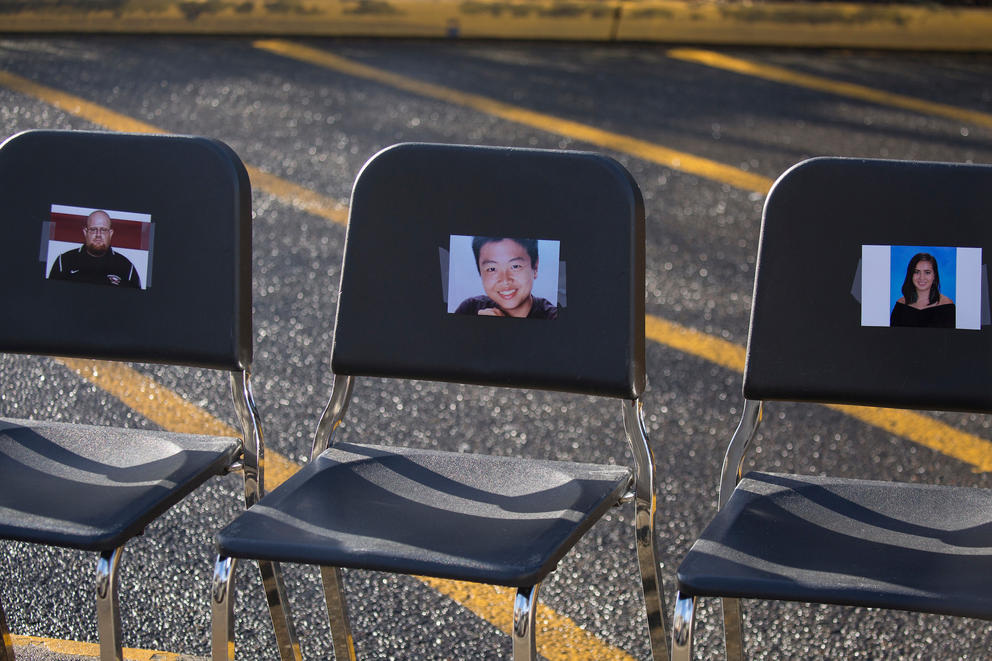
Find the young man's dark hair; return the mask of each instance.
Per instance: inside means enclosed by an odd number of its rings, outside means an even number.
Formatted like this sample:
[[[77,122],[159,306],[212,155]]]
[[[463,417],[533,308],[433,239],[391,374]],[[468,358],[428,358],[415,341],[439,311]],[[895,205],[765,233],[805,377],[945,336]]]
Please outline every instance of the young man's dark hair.
[[[511,240],[519,244],[526,250],[531,262],[531,268],[536,268],[538,261],[538,247],[537,240],[531,239],[521,239],[509,237],[500,237],[474,236],[472,243],[472,247],[475,259],[477,270],[481,273],[481,266],[479,262],[480,256],[480,251],[483,245],[493,242],[498,242],[507,239]]]

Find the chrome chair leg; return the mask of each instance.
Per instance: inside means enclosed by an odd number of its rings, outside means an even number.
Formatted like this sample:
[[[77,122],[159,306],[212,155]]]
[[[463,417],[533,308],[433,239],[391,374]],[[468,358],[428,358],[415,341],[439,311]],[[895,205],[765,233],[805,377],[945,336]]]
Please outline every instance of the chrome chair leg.
[[[636,547],[646,611],[653,661],[667,661],[670,657],[665,620],[665,608],[663,586],[654,533],[653,514],[639,499],[635,507]]]
[[[655,520],[657,504],[655,481],[655,463],[643,418],[643,408],[640,400],[622,401],[622,413],[625,432],[635,461],[635,471],[632,497],[635,504],[635,540],[653,659],[657,661],[668,661],[670,655],[665,618],[666,614],[664,591],[655,531]]]
[[[212,618],[211,641],[212,661],[234,661],[235,657],[233,605],[234,597],[234,571],[237,560],[228,557],[218,556],[215,562],[211,593]]]
[[[692,654],[692,641],[695,612],[695,597],[688,597],[678,593],[676,597],[675,614],[672,629],[672,661],[690,661]]]
[[[14,661],[14,653],[12,637],[6,622],[5,615],[0,601],[0,661]]]
[[[512,630],[513,650],[513,661],[538,661],[535,626],[536,622],[537,596],[540,583],[534,586],[518,588],[514,603]]]
[[[255,404],[248,370],[231,373],[231,384],[233,397],[242,429],[244,457],[243,464],[245,483],[245,508],[250,508],[264,496],[264,444],[260,417]],[[282,661],[301,661],[300,649],[285,593],[280,567],[277,562],[259,561],[258,563],[275,632],[276,640]]]
[[[297,636],[286,596],[281,569],[279,563],[270,561],[259,561],[258,563],[269,609],[274,628],[276,640],[280,655],[281,661],[303,661]]]
[[[743,661],[744,653],[741,600],[737,598],[722,598],[722,607],[723,613],[726,656],[727,661]]]
[[[119,547],[111,551],[102,551],[97,563],[96,578],[97,618],[101,661],[123,661],[121,626],[118,595],[119,578],[118,569],[124,547]]]
[[[321,567],[321,575],[334,650],[334,658],[338,661],[356,661],[357,658],[351,629],[349,612],[343,589],[343,579],[340,568],[335,567]]]

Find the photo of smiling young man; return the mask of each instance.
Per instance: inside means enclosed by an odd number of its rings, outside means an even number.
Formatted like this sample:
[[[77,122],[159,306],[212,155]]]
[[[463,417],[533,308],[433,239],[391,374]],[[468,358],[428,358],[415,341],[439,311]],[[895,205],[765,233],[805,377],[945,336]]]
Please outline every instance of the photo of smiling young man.
[[[539,272],[538,240],[502,237],[474,236],[471,244],[476,267],[482,282],[484,294],[470,297],[462,301],[454,311],[454,314],[539,319],[557,319],[559,311],[557,305],[546,299],[532,294]]]

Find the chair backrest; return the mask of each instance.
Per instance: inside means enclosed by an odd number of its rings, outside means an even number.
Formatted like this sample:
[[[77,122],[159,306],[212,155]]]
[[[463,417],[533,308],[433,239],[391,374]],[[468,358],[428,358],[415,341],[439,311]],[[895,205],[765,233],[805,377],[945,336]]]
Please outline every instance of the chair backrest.
[[[236,154],[221,142],[204,138],[45,130],[20,133],[0,144],[0,225],[4,234],[5,258],[0,263],[0,351],[181,364],[234,370],[247,368],[252,358],[251,297],[251,197],[247,174]],[[112,252],[104,251],[107,238]]]
[[[992,255],[992,166],[829,158],[818,158],[801,163],[780,177],[767,198],[761,230],[744,385],[746,399],[782,399],[953,410],[992,411],[992,330],[989,318],[987,259]],[[937,271],[941,291],[933,304],[926,291],[934,291],[925,271]],[[921,271],[919,283],[907,271]]]
[[[550,389],[626,398],[636,398],[644,388],[644,212],[639,190],[627,171],[615,161],[595,154],[558,151],[416,144],[403,144],[379,152],[361,171],[353,191],[334,337],[332,368],[337,373]],[[526,309],[526,291],[531,291],[530,318],[518,319],[479,315],[479,311],[513,316]],[[480,260],[492,279],[484,285]],[[473,237],[480,238],[478,259],[473,249]],[[536,264],[528,251],[538,249]]]

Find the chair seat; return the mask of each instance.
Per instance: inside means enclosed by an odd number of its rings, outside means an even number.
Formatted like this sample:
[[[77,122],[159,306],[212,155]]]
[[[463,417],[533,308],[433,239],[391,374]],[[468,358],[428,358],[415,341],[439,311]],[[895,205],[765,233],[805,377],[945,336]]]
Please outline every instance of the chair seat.
[[[676,574],[683,595],[770,599],[876,607],[992,619],[992,490],[751,472],[739,484],[729,500],[693,546]]]
[[[482,582],[518,587],[532,585],[543,579],[572,546],[625,492],[632,473],[625,467],[543,461],[341,443],[330,448],[220,532],[217,538],[221,555],[376,570]]]
[[[213,475],[223,472],[241,450],[239,439],[154,431],[8,419],[0,419],[0,538],[96,551],[114,549],[142,531],[146,525]]]

